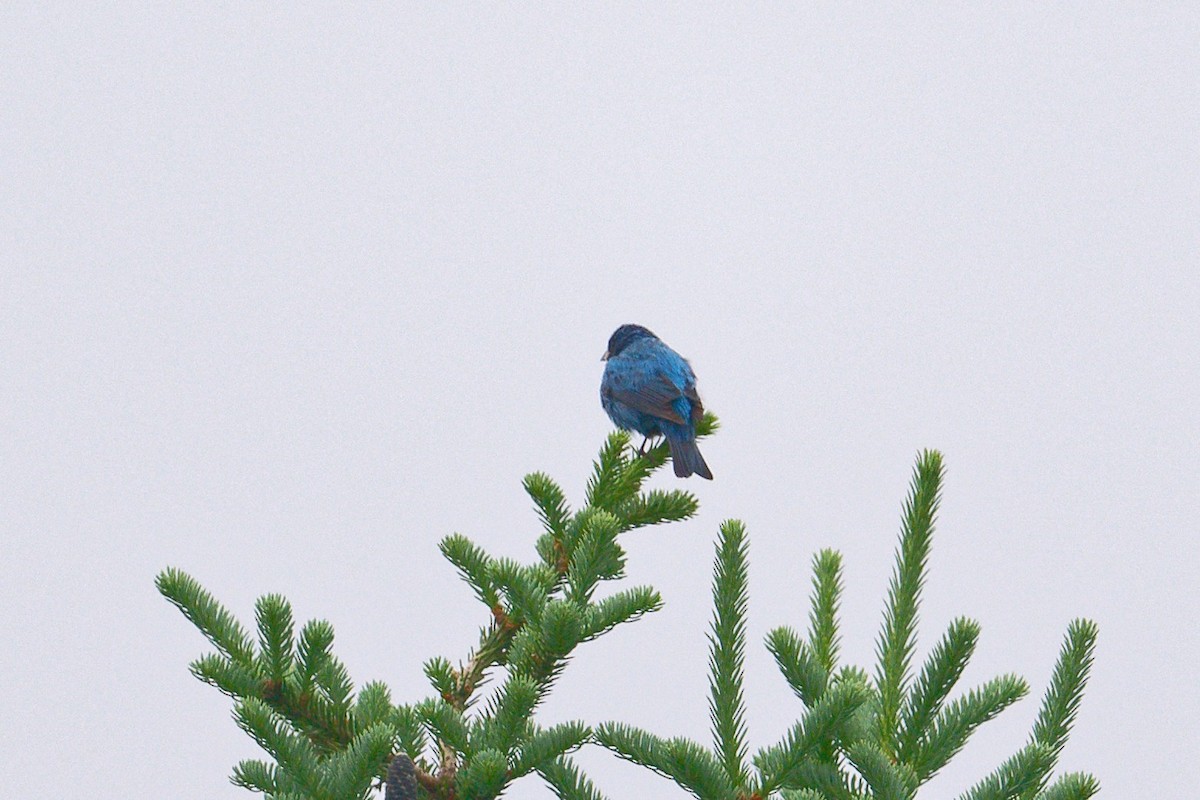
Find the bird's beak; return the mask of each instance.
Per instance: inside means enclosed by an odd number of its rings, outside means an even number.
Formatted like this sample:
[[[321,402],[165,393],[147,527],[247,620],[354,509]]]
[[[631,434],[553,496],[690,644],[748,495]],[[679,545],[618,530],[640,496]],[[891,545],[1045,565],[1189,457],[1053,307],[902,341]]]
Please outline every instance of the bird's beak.
[[[601,361],[607,361],[610,357],[610,352],[606,350],[604,354],[602,356]]]

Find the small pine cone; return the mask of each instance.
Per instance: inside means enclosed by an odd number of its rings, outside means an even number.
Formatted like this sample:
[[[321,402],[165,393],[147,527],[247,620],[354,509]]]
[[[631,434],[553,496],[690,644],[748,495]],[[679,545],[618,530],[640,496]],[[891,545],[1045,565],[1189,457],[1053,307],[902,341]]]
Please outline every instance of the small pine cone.
[[[401,753],[395,756],[392,760],[388,770],[386,785],[385,800],[417,800],[418,793],[414,762],[405,754]]]

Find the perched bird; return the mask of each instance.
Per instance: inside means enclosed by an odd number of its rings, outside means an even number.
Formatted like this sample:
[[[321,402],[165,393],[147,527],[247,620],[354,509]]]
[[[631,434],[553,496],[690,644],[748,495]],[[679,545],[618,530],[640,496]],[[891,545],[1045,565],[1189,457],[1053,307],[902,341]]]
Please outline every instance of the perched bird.
[[[636,431],[648,439],[662,435],[668,443],[676,476],[687,477],[694,473],[709,480],[713,477],[696,444],[696,424],[703,414],[703,407],[696,389],[696,378],[688,362],[647,329],[639,325],[627,324],[619,327],[611,336],[603,359],[606,363],[600,389],[602,408],[620,429]]]

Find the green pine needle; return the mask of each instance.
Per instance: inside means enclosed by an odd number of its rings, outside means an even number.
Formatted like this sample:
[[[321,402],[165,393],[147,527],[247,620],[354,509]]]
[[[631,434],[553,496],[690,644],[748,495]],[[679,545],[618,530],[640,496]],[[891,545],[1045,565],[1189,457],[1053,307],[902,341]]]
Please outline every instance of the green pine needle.
[[[486,712],[479,721],[479,728],[487,734],[481,741],[481,746],[495,749],[508,753],[527,735],[531,727],[531,717],[540,699],[540,685],[529,677],[517,674],[510,677],[490,701]]]
[[[428,735],[421,718],[416,709],[410,706],[403,705],[394,707],[391,716],[391,725],[396,732],[398,749],[409,757],[416,764],[424,769],[421,758],[428,744]]]
[[[297,685],[299,693],[307,693],[319,672],[323,669],[330,656],[330,651],[334,638],[333,626],[326,620],[311,620],[302,627],[297,654]]]
[[[794,692],[809,709],[821,699],[827,685],[829,676],[813,654],[807,643],[794,631],[786,627],[773,629],[768,635],[766,645],[776,662],[785,679]]]
[[[535,565],[527,566],[507,558],[497,558],[492,562],[491,573],[493,582],[503,593],[508,602],[510,616],[517,622],[534,621],[540,618],[549,596],[557,584],[557,573],[545,565]]]
[[[223,693],[236,699],[259,696],[262,690],[262,682],[246,668],[217,653],[210,653],[192,662],[189,670],[199,680],[215,687]]]
[[[427,699],[414,708],[416,714],[434,738],[441,741],[457,754],[467,754],[471,751],[469,726],[462,713],[445,701],[438,699]]]
[[[578,541],[571,554],[566,577],[568,587],[567,598],[580,605],[588,603],[599,581],[617,579],[623,575],[626,555],[616,540],[621,527],[617,517],[603,511],[590,510],[580,515],[580,531]]]
[[[594,737],[597,742],[622,758],[645,767],[676,782],[680,786],[702,800],[730,800],[737,792],[719,761],[707,750],[694,742],[684,739],[666,740],[640,729],[617,723],[606,723],[596,729]]]
[[[811,760],[846,731],[856,712],[871,696],[868,688],[853,681],[832,685],[819,702],[788,732],[780,743],[759,752],[754,760],[762,777],[762,783],[759,792],[764,797],[781,788],[804,788],[796,785],[804,778],[805,770]]]
[[[583,640],[583,615],[576,603],[562,600],[554,600],[547,604],[540,624],[541,644],[544,649],[542,655],[555,659],[565,658]]]
[[[504,754],[494,750],[482,750],[465,762],[461,771],[457,774],[455,783],[457,796],[463,798],[493,798],[499,795],[508,782],[508,763]]]
[[[784,800],[829,800],[829,795],[815,790],[809,789],[791,790],[785,789],[780,793]]]
[[[425,662],[425,676],[430,680],[430,684],[437,693],[438,697],[448,700],[454,696],[457,683],[454,667],[451,666],[450,662],[441,656],[434,656]]]
[[[548,769],[553,770],[553,764],[567,754],[576,750],[590,739],[592,729],[580,722],[568,722],[537,732],[523,743],[512,764],[511,773],[513,778],[520,777],[536,770],[542,771]]]
[[[935,718],[914,757],[908,762],[922,783],[938,772],[964,745],[973,732],[982,724],[992,719],[1028,693],[1028,685],[1022,678],[1011,674],[998,677],[947,705]]]
[[[169,568],[157,575],[156,586],[161,594],[173,604],[228,658],[244,667],[252,668],[254,660],[254,648],[244,630],[232,614],[219,603],[189,575],[175,568]]]
[[[894,758],[900,733],[900,712],[910,678],[909,671],[915,644],[919,599],[925,580],[927,564],[936,513],[939,502],[943,471],[941,454],[928,449],[920,455],[912,477],[909,494],[904,507],[901,541],[897,551],[895,569],[890,582],[883,626],[877,645],[878,662],[876,680],[881,704],[877,718],[880,742],[886,752]]]
[[[536,472],[526,476],[523,483],[525,489],[533,501],[539,516],[548,531],[560,539],[564,536],[571,514],[562,488],[544,473]]]
[[[1066,742],[1082,701],[1083,693],[1094,657],[1098,626],[1090,620],[1078,619],[1071,622],[1031,736],[1030,744],[1045,746],[1051,753],[1050,766],[1039,778],[1038,789],[1043,787]]]
[[[924,738],[928,735],[930,725],[964,670],[967,663],[974,652],[980,631],[978,622],[964,618],[958,618],[952,622],[944,636],[930,653],[920,674],[913,684],[904,707],[898,749],[899,758],[906,762],[914,759]]]
[[[1083,773],[1069,773],[1061,777],[1053,784],[1037,795],[1037,800],[1087,800],[1099,792],[1100,787],[1098,782],[1093,776]]]
[[[826,674],[833,674],[837,669],[837,657],[840,643],[837,616],[843,587],[841,573],[841,556],[836,550],[824,549],[817,553],[813,560],[813,588],[810,617],[809,643],[816,661],[824,670]]]
[[[284,774],[299,788],[319,800],[325,797],[319,766],[319,755],[315,748],[303,737],[292,732],[286,722],[264,702],[253,698],[248,698],[238,703],[234,710],[235,722],[278,762],[280,773]]]
[[[640,455],[629,450],[630,436],[627,432],[618,430],[610,434],[594,466],[592,475],[588,483],[586,497],[587,505],[620,515],[622,506],[631,502],[637,495],[646,479],[665,464],[669,450],[664,440]],[[715,416],[707,412],[696,426],[697,438],[703,438],[718,430],[719,424]]]
[[[626,494],[625,483],[625,473],[629,464],[625,454],[629,443],[629,434],[618,430],[609,435],[594,465],[593,472],[586,489],[586,502],[589,506],[613,512],[623,500],[628,500],[636,491]]]
[[[368,728],[355,737],[346,748],[335,753],[322,765],[329,797],[339,800],[367,800],[373,782],[384,777],[391,759],[394,734],[393,728],[386,724],[378,724]]]
[[[665,523],[685,520],[694,516],[698,509],[698,501],[691,493],[681,490],[662,491],[656,489],[636,496],[619,508],[620,528],[624,531]]]
[[[277,594],[261,596],[256,604],[256,616],[259,639],[259,656],[258,661],[260,672],[266,679],[278,685],[291,673],[294,653],[294,626],[291,606],[285,598]]]
[[[711,412],[706,411],[702,417],[697,423],[696,428],[696,436],[698,440],[703,439],[717,432],[720,428],[720,423],[717,417]]]
[[[440,551],[456,568],[465,582],[470,586],[477,597],[490,609],[498,603],[498,595],[491,572],[493,562],[490,556],[466,537],[460,534],[454,534],[443,539],[439,545]]]
[[[1053,765],[1053,754],[1049,748],[1039,745],[1028,745],[1008,760],[970,790],[961,796],[958,800],[1013,800],[1036,788],[1041,778]]]
[[[234,785],[264,794],[275,795],[279,793],[281,788],[277,769],[275,765],[255,760],[244,760],[235,766],[231,781]]]
[[[571,759],[563,757],[537,767],[537,771],[561,800],[607,800],[580,771]]]
[[[888,757],[877,745],[864,741],[852,743],[845,751],[848,759],[858,772],[870,789],[874,800],[911,800],[914,796],[918,785],[917,777],[906,765],[894,763]]]
[[[710,697],[709,708],[715,750],[730,782],[740,790],[747,785],[745,707],[743,693],[743,678],[748,597],[748,547],[744,527],[740,521],[730,520],[721,525],[713,583],[714,616],[709,637]]]
[[[322,691],[335,713],[340,717],[344,717],[349,713],[353,692],[353,684],[343,663],[335,657],[329,656],[315,676],[315,682]]]
[[[589,641],[605,633],[620,624],[632,621],[644,615],[662,609],[662,597],[652,588],[642,586],[618,592],[596,603],[589,605],[586,612],[582,634],[584,641]]]
[[[365,685],[359,692],[351,713],[351,717],[355,732],[360,733],[367,728],[385,721],[390,722],[394,707],[391,702],[390,691],[386,685],[380,682],[372,682]]]

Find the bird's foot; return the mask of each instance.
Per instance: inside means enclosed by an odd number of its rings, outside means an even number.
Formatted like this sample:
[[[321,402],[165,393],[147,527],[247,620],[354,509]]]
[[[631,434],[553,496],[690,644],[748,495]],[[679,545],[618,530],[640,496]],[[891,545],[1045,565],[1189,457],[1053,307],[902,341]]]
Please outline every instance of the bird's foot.
[[[644,437],[643,441],[640,447],[638,448],[637,453],[639,457],[645,457],[647,453],[647,450],[656,445],[651,443],[656,441],[656,437]]]

